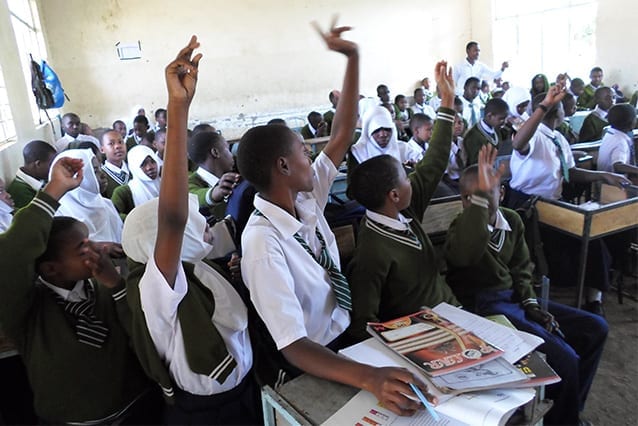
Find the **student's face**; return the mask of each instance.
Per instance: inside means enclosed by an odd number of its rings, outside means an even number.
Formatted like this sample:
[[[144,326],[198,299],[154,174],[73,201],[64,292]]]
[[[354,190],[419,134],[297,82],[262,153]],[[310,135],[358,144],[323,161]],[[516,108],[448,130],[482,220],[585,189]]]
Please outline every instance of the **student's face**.
[[[462,118],[457,115],[456,114],[454,119],[453,136],[455,137],[462,136],[464,131],[465,130],[464,125]]]
[[[313,171],[311,167],[311,153],[298,137],[293,134],[289,136],[292,140],[292,151],[286,158],[291,184],[295,190],[303,192],[308,192],[313,190]]]
[[[576,111],[576,104],[575,99],[571,98],[563,102],[564,111],[566,117],[570,117],[574,115]]]
[[[390,100],[390,92],[388,88],[384,86],[378,89],[377,88],[377,92],[378,96],[383,103],[388,103]]]
[[[462,115],[463,111],[463,104],[462,102],[456,103],[455,101],[454,105],[454,109],[457,113]]]
[[[112,163],[116,164],[120,164],[126,158],[127,150],[126,145],[123,141],[122,136],[118,132],[114,131],[110,131],[103,135],[101,146],[101,152],[106,156],[106,160]]]
[[[432,122],[428,122],[430,123],[425,123],[421,126],[416,129],[415,130],[414,136],[416,140],[423,142],[428,142],[430,139],[432,134],[433,124]]]
[[[93,170],[96,176],[99,186],[99,190],[102,195],[108,186],[108,182],[106,174],[102,170],[99,162],[97,158],[93,156],[92,161]]]
[[[469,101],[471,101],[477,97],[479,90],[479,83],[475,81],[473,81],[465,87],[463,96]]]
[[[156,118],[157,125],[161,128],[165,128],[167,119],[166,118],[166,114],[165,112],[161,112]]]
[[[595,87],[599,86],[602,82],[603,78],[603,72],[601,71],[595,71],[590,74],[591,84]]]
[[[383,148],[382,149],[387,147],[391,139],[392,133],[392,129],[386,128],[379,128],[372,133],[372,137],[379,147]]]
[[[165,147],[166,135],[165,133],[157,133],[153,143],[153,146],[157,151],[158,156],[162,159],[163,159],[164,151]]]
[[[64,233],[63,239],[60,245],[60,254],[56,260],[51,261],[57,273],[56,280],[64,282],[72,282],[92,277],[93,274],[90,268],[85,265],[86,255],[83,251],[86,247],[90,243],[88,239],[88,228],[82,222],[76,222],[68,231]]]
[[[63,124],[66,135],[67,134],[76,139],[80,132],[80,127],[81,123],[79,117],[68,117],[63,120]]]
[[[157,178],[158,174],[158,170],[157,163],[149,156],[147,156],[141,166],[142,171],[151,179],[155,180]]]
[[[529,101],[526,101],[522,103],[517,105],[517,107],[516,107],[518,115],[522,115],[526,110],[529,104]]]
[[[612,92],[612,90],[604,90],[601,97],[600,98],[597,103],[600,108],[606,111],[610,109],[614,104],[614,96]]]
[[[509,90],[510,86],[510,83],[508,82],[503,82],[502,87],[504,91],[504,92],[508,90]]]
[[[317,129],[318,128],[322,121],[322,116],[320,115],[312,115],[309,119],[309,121],[311,125],[314,129]]]
[[[409,207],[411,201],[412,195],[412,187],[409,179],[406,174],[404,167],[398,162],[400,161],[395,161],[396,165],[398,179],[398,183],[396,188],[393,190],[397,192],[398,198],[397,209],[400,211],[404,210]]]
[[[430,85],[429,78],[424,78],[422,81],[422,85],[424,88],[429,90],[430,89]]]
[[[538,76],[533,79],[533,89],[535,93],[540,93],[545,92],[545,84],[543,78],[539,76]]]
[[[582,84],[571,84],[570,87],[571,90],[574,95],[577,96],[577,97],[582,95],[584,91],[584,85]]]
[[[6,204],[11,207],[14,207],[14,203],[12,199],[10,194],[6,190],[4,181],[0,178],[0,201],[5,203]]]
[[[139,110],[138,108],[137,115],[140,116],[144,116],[146,115],[145,110],[144,108],[140,108]]]
[[[485,115],[484,120],[489,126],[495,129],[499,128],[503,125],[508,114],[506,111],[505,113],[495,114],[489,113]]]
[[[122,122],[117,122],[119,123],[115,123],[113,130],[119,133],[123,139],[126,138],[127,132],[127,130],[126,125]]]
[[[408,105],[408,102],[406,98],[402,98],[398,103],[397,105],[400,111],[402,111],[402,112],[406,110]]]
[[[478,60],[480,53],[480,49],[479,45],[473,45],[468,49],[467,50],[467,55],[470,60],[474,61]]]
[[[137,137],[142,138],[144,137],[147,132],[148,128],[149,127],[144,124],[139,122],[135,123],[134,124],[134,132]]]
[[[415,103],[419,104],[419,105],[423,104],[425,98],[424,93],[422,90],[419,90],[415,92],[415,96],[414,97]]]

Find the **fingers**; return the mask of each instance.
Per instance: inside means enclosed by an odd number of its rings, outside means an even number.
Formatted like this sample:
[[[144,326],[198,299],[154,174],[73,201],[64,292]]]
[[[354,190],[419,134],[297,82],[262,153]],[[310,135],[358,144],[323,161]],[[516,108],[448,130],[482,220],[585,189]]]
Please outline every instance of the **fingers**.
[[[190,40],[187,46],[181,49],[176,58],[176,60],[190,60],[193,51],[200,46],[200,44],[197,40],[197,36],[193,35]]]

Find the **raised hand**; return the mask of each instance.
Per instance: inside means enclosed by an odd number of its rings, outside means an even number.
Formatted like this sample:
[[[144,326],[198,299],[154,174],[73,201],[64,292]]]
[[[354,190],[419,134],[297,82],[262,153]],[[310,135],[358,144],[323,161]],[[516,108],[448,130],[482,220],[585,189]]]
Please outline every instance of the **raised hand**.
[[[488,144],[480,148],[478,159],[478,190],[485,192],[490,192],[496,186],[500,185],[502,176],[505,170],[505,165],[502,163],[497,171],[493,167],[497,154],[497,150],[492,145]]]
[[[91,270],[93,277],[97,279],[99,283],[109,288],[113,288],[120,284],[122,280],[122,278],[111,261],[109,254],[109,247],[106,245],[101,245],[86,239],[81,253],[84,259],[84,263],[87,268]]]
[[[439,96],[442,100],[441,105],[448,108],[452,108],[455,94],[455,86],[451,67],[448,68],[447,61],[442,60],[436,64],[434,72]]]
[[[220,202],[226,197],[230,196],[233,190],[239,181],[240,177],[239,173],[231,172],[227,172],[222,175],[218,183],[214,188],[211,195],[212,200],[216,202]]]
[[[83,178],[83,168],[84,164],[82,160],[65,157],[62,158],[54,164],[51,170],[51,177],[49,182],[44,189],[46,193],[55,199],[58,200],[67,192],[78,187],[81,183]]]
[[[358,47],[356,43],[341,38],[341,34],[352,29],[350,26],[345,26],[337,27],[336,25],[338,16],[334,16],[330,27],[329,31],[324,33],[318,23],[314,20],[311,24],[322,38],[323,38],[326,44],[329,49],[343,54],[348,57],[352,55],[358,54]]]
[[[557,84],[550,87],[544,99],[541,103],[549,108],[555,105],[563,99],[566,93],[565,86],[564,84]]]
[[[190,104],[195,92],[198,74],[198,64],[203,54],[199,53],[193,57],[194,50],[200,46],[196,36],[192,36],[187,46],[182,49],[178,54],[175,60],[168,65],[165,70],[165,75],[168,92],[169,101],[182,101]]]

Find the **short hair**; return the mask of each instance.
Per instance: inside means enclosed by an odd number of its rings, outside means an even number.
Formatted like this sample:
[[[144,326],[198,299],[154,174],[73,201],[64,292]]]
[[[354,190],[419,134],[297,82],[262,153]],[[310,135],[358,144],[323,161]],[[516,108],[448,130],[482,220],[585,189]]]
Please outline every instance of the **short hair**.
[[[532,111],[535,111],[538,107],[539,104],[544,100],[547,93],[543,92],[538,94],[533,98],[532,103]],[[545,114],[545,118],[554,118],[555,116],[558,112],[558,107],[559,103],[555,104],[550,108],[548,110]]]
[[[332,103],[334,103],[334,98],[335,92],[334,90],[329,93],[329,101]]]
[[[574,78],[571,80],[570,87],[575,85],[578,86],[583,86],[585,85],[584,81],[580,78]]]
[[[590,71],[590,75],[595,72],[600,72],[602,73],[603,71],[601,67],[597,66],[593,67]]]
[[[316,111],[313,111],[308,114],[307,119],[310,123],[312,117],[321,119],[323,118],[322,114]]]
[[[414,131],[419,128],[426,124],[431,123],[433,121],[431,117],[425,114],[421,113],[418,113],[414,114],[410,121],[410,128],[414,134]]]
[[[388,89],[387,85],[383,84],[379,84],[381,85],[378,85],[376,89],[377,93],[382,89],[384,89],[382,88]]]
[[[504,114],[508,113],[509,109],[508,103],[502,99],[498,98],[491,99],[485,104],[484,113],[486,115],[489,113],[494,114],[492,115]]]
[[[634,125],[636,118],[636,109],[631,105],[627,103],[623,103],[612,106],[608,112],[607,119],[610,125],[614,128],[623,131],[628,131],[632,129]]]
[[[163,129],[159,129],[154,132],[155,136],[154,139],[155,139],[160,135],[164,135],[166,134],[166,130],[165,128]]]
[[[191,133],[191,137],[193,137],[200,133],[205,132],[215,132],[216,130],[213,126],[207,123],[200,123],[193,128]]]
[[[61,248],[65,236],[70,229],[77,224],[83,223],[74,218],[65,216],[60,216],[58,217],[53,217],[49,234],[46,248],[43,254],[38,257],[35,262],[36,270],[43,262],[50,261],[55,261],[68,254],[62,252]]]
[[[466,44],[466,52],[471,48],[475,46],[478,46],[478,42],[472,41],[471,41]]]
[[[400,94],[396,96],[395,95],[394,103],[397,104],[402,100],[405,99],[405,96],[401,94]]]
[[[127,125],[123,122],[125,121],[119,120],[115,120],[112,125],[112,129],[114,129],[116,125],[117,124],[121,124],[125,126]]]
[[[277,158],[288,156],[292,151],[292,142],[298,138],[288,127],[280,126],[269,126],[257,126],[247,131],[242,137],[239,144],[237,152],[237,166],[240,174],[248,181],[256,187],[258,191],[264,191],[270,189],[272,169]]]
[[[211,149],[219,144],[223,140],[222,136],[215,132],[206,131],[195,134],[188,140],[187,147],[188,156],[195,164],[199,165],[205,162]]]
[[[397,159],[390,155],[385,154],[379,156],[373,157],[361,163],[354,168],[351,174],[347,192],[348,197],[354,199],[368,209],[375,210],[380,208],[384,205],[387,193],[398,186],[399,180],[399,176],[397,167],[401,166]]]
[[[594,98],[596,102],[599,100],[604,96],[604,92],[609,91],[612,93],[612,97],[614,95],[614,91],[611,87],[605,86],[601,86],[596,89],[594,93]]]
[[[287,126],[287,124],[285,120],[281,118],[274,118],[267,122],[267,125],[276,125]]]
[[[24,164],[28,164],[33,163],[36,161],[48,161],[51,155],[55,155],[56,151],[54,147],[48,143],[44,141],[40,140],[33,140],[25,145],[22,152]]]
[[[167,114],[166,113],[166,109],[160,108],[156,110],[154,114],[155,119],[157,119],[161,113]]]
[[[150,125],[149,124],[149,122],[146,116],[142,115],[138,115],[134,118],[133,123],[133,124],[140,123],[145,125],[146,126]]]
[[[480,80],[476,77],[470,77],[465,81],[464,85],[464,89],[465,89],[471,84],[475,82],[480,85]]]
[[[575,102],[575,97],[570,93],[565,93],[565,95],[561,101],[562,102],[564,108],[569,102]]]
[[[76,119],[80,120],[80,118],[78,114],[71,112],[67,113],[66,113],[62,116],[62,120],[70,119],[74,118],[78,118]]]
[[[478,181],[478,164],[473,164],[464,169],[461,174],[459,181],[459,189],[462,191],[466,189],[469,182]]]
[[[414,97],[416,97],[416,96],[419,91],[424,93],[423,89],[421,88],[416,88],[414,91]]]

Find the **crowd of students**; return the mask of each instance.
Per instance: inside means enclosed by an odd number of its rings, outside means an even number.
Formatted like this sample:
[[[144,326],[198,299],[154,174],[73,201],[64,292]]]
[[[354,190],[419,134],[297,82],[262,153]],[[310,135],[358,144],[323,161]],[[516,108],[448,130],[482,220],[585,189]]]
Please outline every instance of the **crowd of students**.
[[[502,205],[502,168],[494,168],[497,152],[508,143],[513,147],[507,205],[515,207],[536,195],[558,200],[563,182],[604,182],[623,187],[637,171],[631,131],[636,125],[636,109],[626,104],[612,106],[618,91],[602,85],[602,71],[594,67],[590,84],[579,89],[572,78],[569,97],[564,74],[551,86],[543,75],[533,77],[531,90],[505,87],[490,91],[482,79],[499,80],[509,64],[494,72],[478,61],[479,44],[468,43],[466,61],[453,69],[443,60],[434,68],[436,91],[431,91],[427,77],[415,91],[412,108],[402,94],[391,104],[388,86],[377,87],[378,100],[359,99],[359,46],[341,37],[350,28],[333,26],[327,31],[316,28],[328,48],[346,58],[343,87],[329,94],[333,108],[324,114],[312,112],[300,134],[307,138],[329,136],[329,143],[312,159],[300,136],[279,120],[247,130],[240,141],[235,160],[224,137],[208,124],[187,130],[188,114],[200,74],[196,36],[165,69],[169,105],[155,113],[156,127],[151,131],[143,110],[136,116],[130,136],[120,119],[98,140],[83,129],[78,114],[63,115],[64,137],[52,144],[34,140],[23,147],[24,163],[7,189],[0,180],[0,272],[0,325],[21,356],[30,383],[37,420],[44,423],[105,424],[261,424],[259,386],[278,385],[304,372],[372,392],[388,409],[407,416],[419,409],[409,384],[417,384],[434,404],[425,384],[404,368],[374,368],[337,355],[336,350],[366,338],[366,322],[390,320],[445,301],[483,315],[504,314],[519,328],[541,336],[546,342],[540,347],[563,380],[547,389],[555,404],[546,417],[547,424],[578,424],[609,330],[596,304],[609,283],[605,264],[587,276],[592,313],[550,302],[547,310],[542,309],[532,287],[532,265],[520,216]],[[365,208],[352,261],[342,266],[336,241],[324,213],[333,182],[347,157],[349,196]],[[577,168],[568,142],[558,131],[566,102],[593,109],[592,120],[607,120],[610,129],[592,123],[593,138],[603,137],[597,171]],[[452,224],[444,247],[445,269],[420,221],[432,197],[460,193],[464,209]],[[225,218],[235,203],[247,211],[235,215],[237,252],[210,259],[215,240],[211,225]],[[560,265],[549,273],[556,280],[575,273]],[[24,421],[4,411],[4,422]],[[20,371],[11,364],[13,379],[20,381]],[[552,242],[547,249],[565,247]]]

